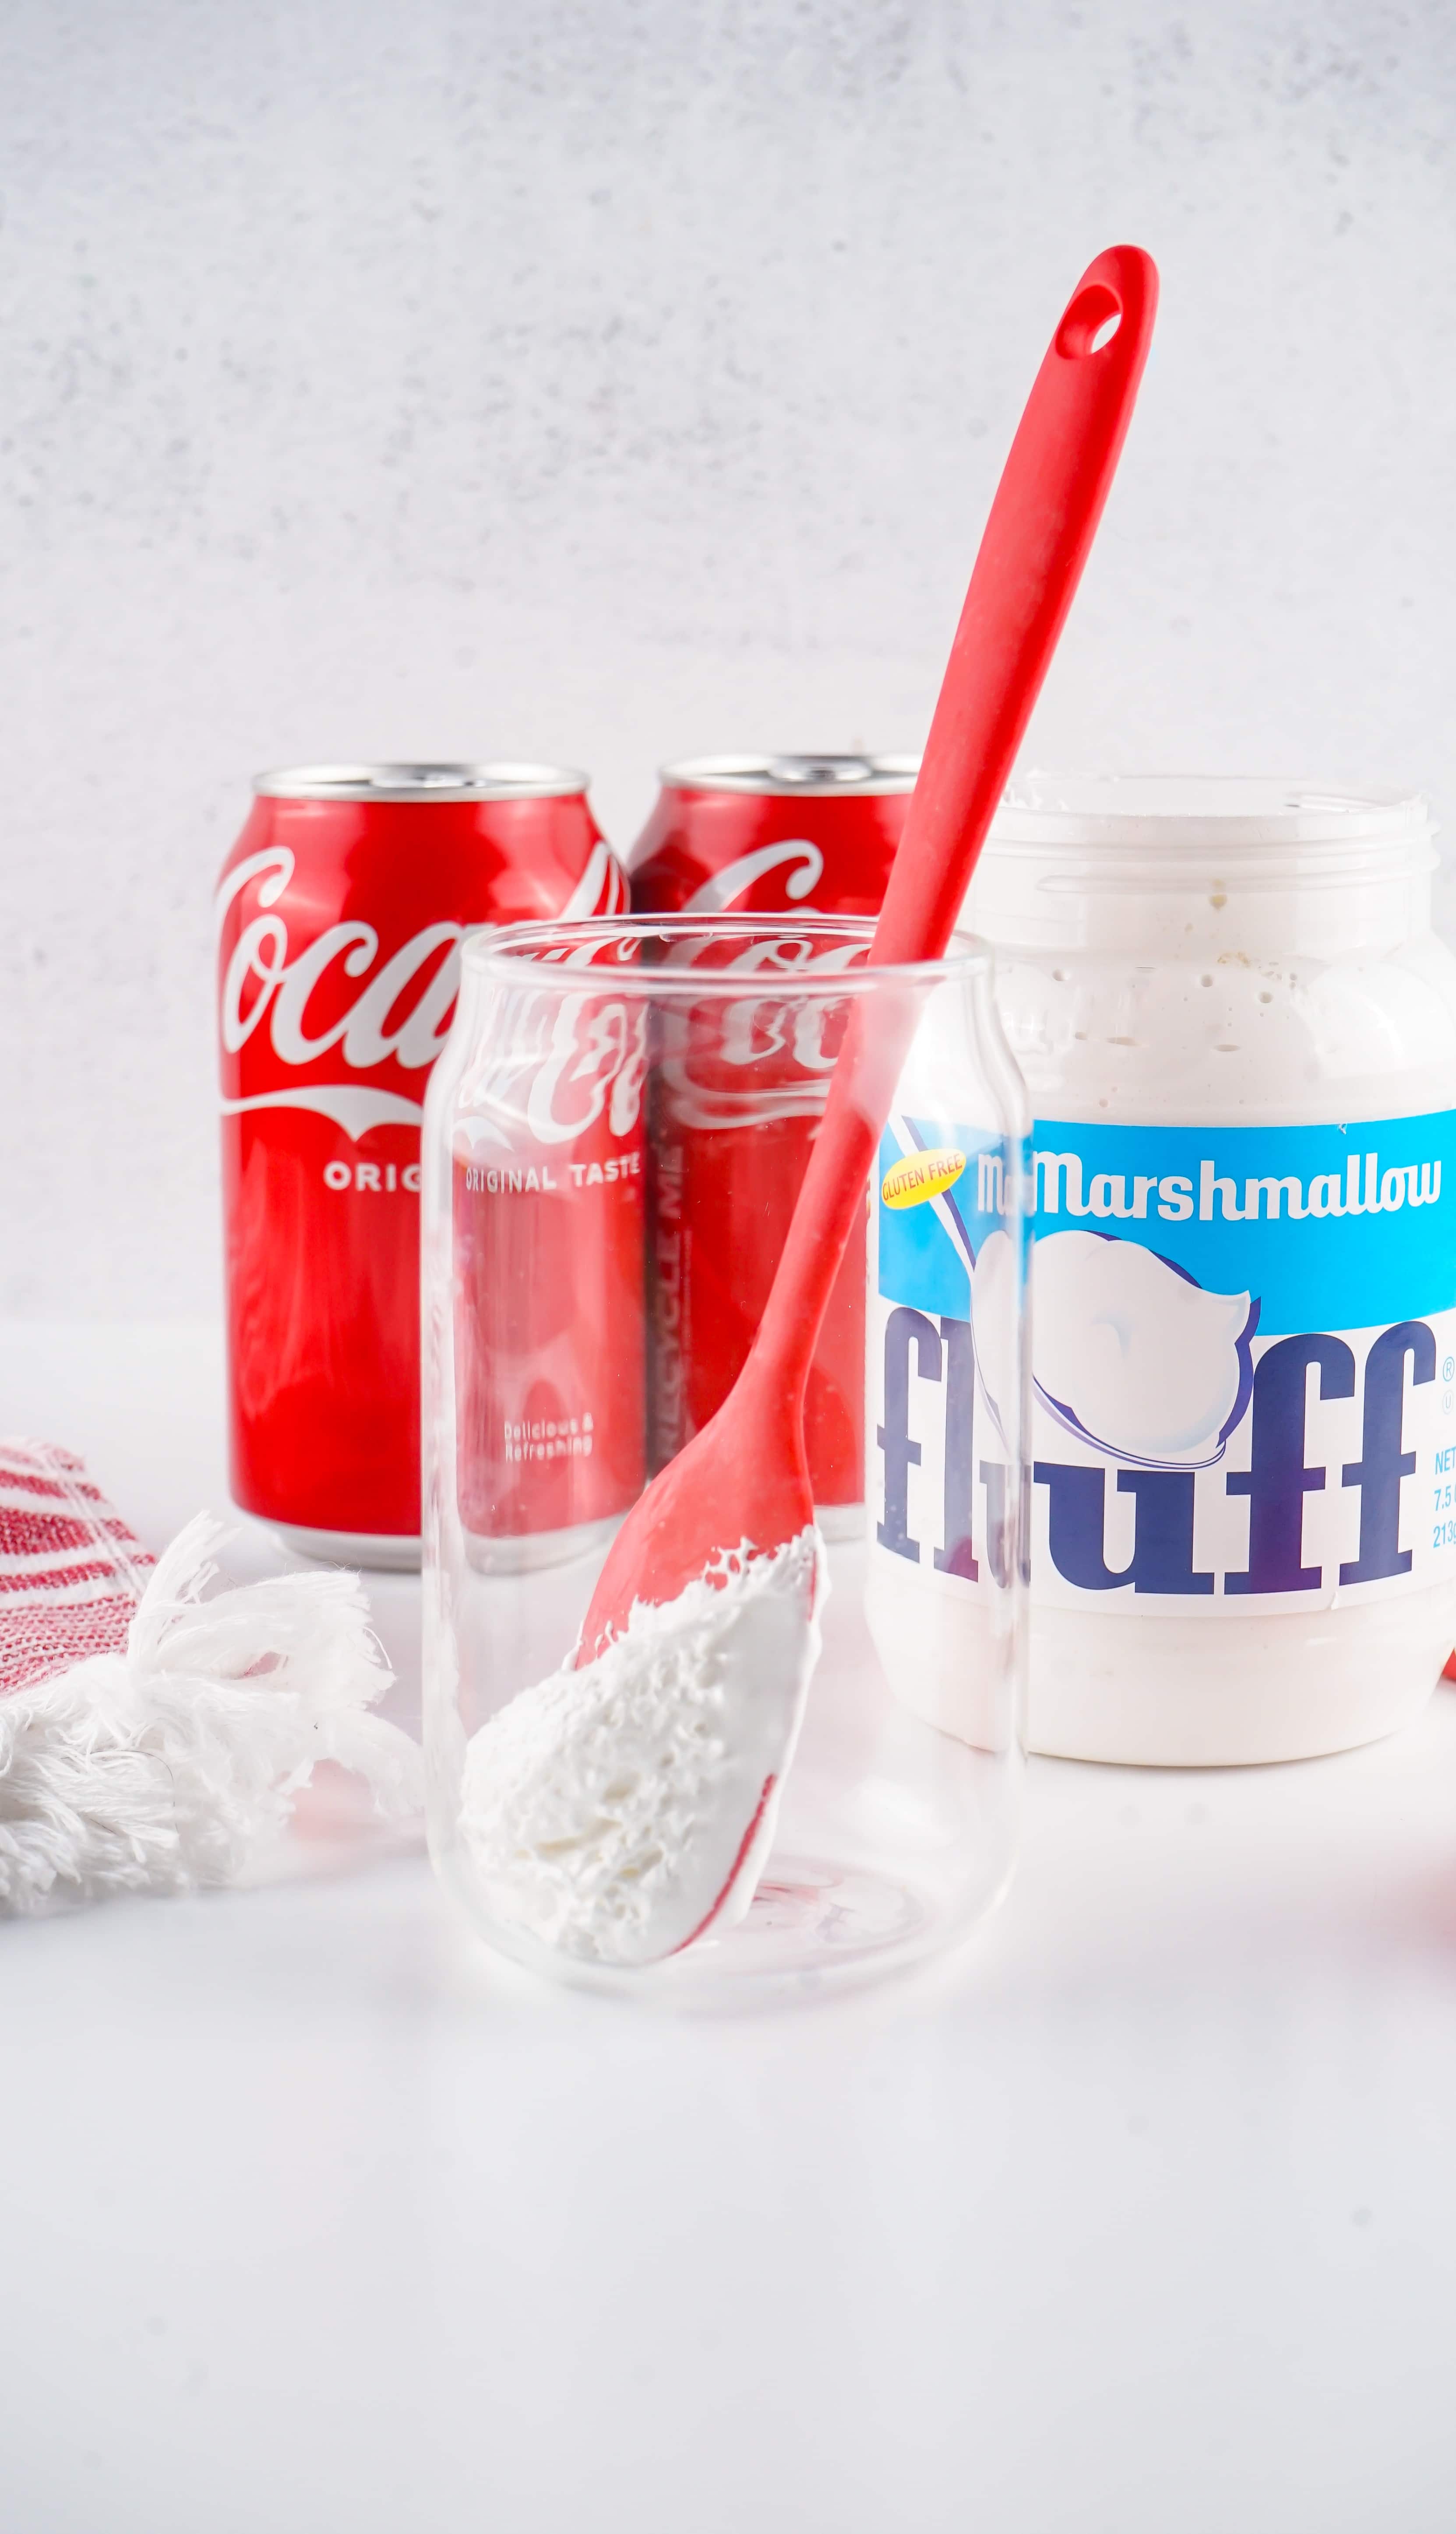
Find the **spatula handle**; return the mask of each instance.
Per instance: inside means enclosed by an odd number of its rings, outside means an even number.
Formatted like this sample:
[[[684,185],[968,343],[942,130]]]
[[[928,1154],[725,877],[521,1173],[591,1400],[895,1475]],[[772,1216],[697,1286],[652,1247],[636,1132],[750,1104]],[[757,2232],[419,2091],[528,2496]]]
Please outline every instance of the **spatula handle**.
[[[1157,301],[1157,269],[1142,249],[1118,245],[1099,256],[1082,274],[1045,356],[1007,457],[980,545],[871,952],[875,964],[939,958],[949,940],[980,848],[1007,782],[1078,583],[1116,472],[1149,348]]]
[[[934,960],[943,954],[1081,575],[1122,451],[1151,338],[1157,299],[1157,269],[1142,249],[1117,245],[1088,266],[1062,317],[1022,415],[984,532],[869,958],[876,965]],[[915,1014],[907,999],[900,1027],[868,1026],[866,1005],[854,1013],[753,1353],[755,1370],[795,1393],[803,1386],[831,1287],[876,1151]]]

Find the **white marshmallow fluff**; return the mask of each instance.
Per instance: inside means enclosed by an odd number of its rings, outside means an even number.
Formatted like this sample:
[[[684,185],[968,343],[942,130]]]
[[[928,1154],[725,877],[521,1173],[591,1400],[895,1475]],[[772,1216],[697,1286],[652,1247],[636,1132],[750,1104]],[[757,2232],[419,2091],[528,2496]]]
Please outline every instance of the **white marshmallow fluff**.
[[[733,1551],[666,1606],[635,1602],[626,1630],[579,1670],[570,1663],[513,1699],[471,1737],[464,1769],[460,1826],[492,1913],[501,1925],[584,1961],[629,1967],[661,1961],[707,1933],[722,1934],[748,1913],[771,1842],[778,1798],[792,1759],[821,1640],[819,1612],[828,1588],[821,1543],[812,1528],[768,1556]]]
[[[1275,781],[1043,777],[1018,787],[998,814],[967,904],[966,923],[995,948],[998,1005],[1033,1113],[1021,1209],[930,1032],[923,1033],[900,1087],[885,1153],[962,1154],[963,1173],[917,1208],[877,1195],[871,1308],[872,1625],[907,1699],[923,1706],[925,1663],[974,1669],[978,1603],[1007,1543],[1008,1473],[997,1436],[996,1294],[1021,1232],[1030,1238],[1032,1406],[1023,1532],[1032,1585],[1031,1744],[1049,1752],[1132,1763],[1264,1762],[1349,1747],[1396,1727],[1421,1709],[1456,1641],[1456,963],[1430,930],[1431,830],[1422,802]],[[964,1312],[975,1381],[945,1378]]]

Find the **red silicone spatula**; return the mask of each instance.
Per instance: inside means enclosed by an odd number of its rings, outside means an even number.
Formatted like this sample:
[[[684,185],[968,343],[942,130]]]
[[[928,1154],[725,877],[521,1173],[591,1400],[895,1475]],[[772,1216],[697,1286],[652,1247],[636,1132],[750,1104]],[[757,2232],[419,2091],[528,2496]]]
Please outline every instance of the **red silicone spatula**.
[[[1075,591],[1117,466],[1149,346],[1157,296],[1156,267],[1141,249],[1118,245],[1095,259],[1077,284],[1035,381],[983,535],[905,826],[869,955],[875,965],[936,960],[943,953]],[[854,1013],[758,1333],[734,1388],[715,1417],[651,1483],[624,1525],[603,1567],[581,1636],[578,1665],[627,1625],[634,1602],[668,1604],[723,1551],[769,1553],[802,1535],[815,1520],[803,1439],[803,1403],[813,1348],[880,1135],[915,1014],[908,995],[903,1024],[864,1026],[864,1005]],[[785,1750],[792,1747],[798,1688],[785,1683]]]

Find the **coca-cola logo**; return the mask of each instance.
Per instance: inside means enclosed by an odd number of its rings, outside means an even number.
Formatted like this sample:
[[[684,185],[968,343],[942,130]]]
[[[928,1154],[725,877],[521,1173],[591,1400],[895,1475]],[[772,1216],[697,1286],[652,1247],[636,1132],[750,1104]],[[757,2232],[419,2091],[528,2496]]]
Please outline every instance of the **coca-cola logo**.
[[[360,919],[334,922],[294,952],[282,901],[297,868],[291,848],[276,844],[247,857],[223,877],[215,899],[218,935],[242,893],[252,886],[254,909],[238,932],[221,974],[218,1029],[224,1057],[233,1058],[262,1032],[278,1066],[302,1069],[331,1055],[353,1075],[371,1073],[392,1060],[406,1072],[426,1072],[446,1045],[458,990],[461,924],[441,921],[422,928],[381,963],[378,928]],[[420,1124],[423,1101],[376,1084],[345,1079],[292,1087],[286,1083],[247,1097],[222,1099],[223,1115],[281,1108],[305,1109],[332,1118],[355,1140],[378,1123]],[[605,843],[598,841],[560,921],[613,910],[621,895],[620,875]],[[310,1006],[326,977],[336,990],[340,978],[362,981],[357,995],[322,1028],[310,1020]]]
[[[460,1087],[461,1135],[471,1148],[569,1144],[603,1117],[612,1136],[627,1135],[637,1121],[648,1056],[648,1016],[655,1003],[658,1073],[677,1123],[699,1129],[745,1126],[821,1112],[847,1018],[848,998],[809,988],[807,980],[843,973],[865,962],[870,940],[863,930],[835,937],[784,932],[742,941],[708,930],[700,939],[668,936],[664,956],[637,978],[646,992],[624,996],[522,986],[503,997]],[[629,935],[607,936],[543,952],[540,965],[591,974],[636,960],[639,945]],[[686,968],[743,980],[745,990],[729,996],[711,991],[685,1003],[667,983]]]
[[[605,1116],[607,1131],[618,1140],[630,1134],[638,1120],[647,1057],[647,1004],[639,999],[583,997],[529,989],[499,1014],[484,1046],[462,1081],[458,1096],[463,1139],[473,1149],[486,1144],[512,1150],[522,1144],[557,1147],[576,1141]]]
[[[784,870],[783,896],[788,904],[801,904],[812,898],[824,870],[821,850],[808,838],[783,838],[758,848],[726,865],[704,881],[686,901],[682,912],[689,914],[727,912],[757,883],[774,870]]]
[[[807,988],[808,978],[841,974],[865,963],[869,939],[858,934],[826,943],[807,935],[782,935],[749,942],[726,959],[711,940],[686,953],[693,965],[711,960],[714,973],[757,974],[771,991],[709,1001],[686,1011],[670,1005],[665,1013],[662,1075],[675,1118],[685,1126],[705,1130],[756,1125],[794,1116],[817,1116],[822,1110],[842,1039],[850,998]]]

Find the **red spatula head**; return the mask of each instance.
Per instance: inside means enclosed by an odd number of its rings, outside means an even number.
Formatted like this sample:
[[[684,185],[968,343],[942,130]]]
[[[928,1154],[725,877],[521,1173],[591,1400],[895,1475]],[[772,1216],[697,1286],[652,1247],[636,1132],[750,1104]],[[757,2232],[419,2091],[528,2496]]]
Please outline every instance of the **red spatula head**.
[[[761,1554],[799,1537],[815,1523],[803,1435],[803,1395],[786,1390],[781,1372],[756,1351],[720,1410],[650,1484],[621,1529],[602,1568],[582,1634],[578,1663],[590,1659],[608,1636],[624,1630],[634,1601],[661,1604],[674,1600],[723,1553],[743,1548]]]

